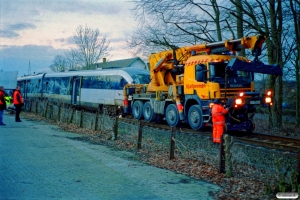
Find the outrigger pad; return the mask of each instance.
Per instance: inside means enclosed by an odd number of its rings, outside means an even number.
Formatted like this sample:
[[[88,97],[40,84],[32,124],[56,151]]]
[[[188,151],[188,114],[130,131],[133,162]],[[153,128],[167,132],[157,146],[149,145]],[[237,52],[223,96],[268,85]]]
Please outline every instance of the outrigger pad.
[[[279,65],[267,65],[261,62],[247,62],[236,58],[232,58],[226,67],[226,72],[234,71],[238,70],[240,71],[253,72],[265,74],[278,75],[282,76],[282,70]]]

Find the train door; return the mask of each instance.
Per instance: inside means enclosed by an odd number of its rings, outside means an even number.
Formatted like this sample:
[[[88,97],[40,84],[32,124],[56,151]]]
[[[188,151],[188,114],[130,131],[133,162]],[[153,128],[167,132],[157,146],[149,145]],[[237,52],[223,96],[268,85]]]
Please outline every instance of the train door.
[[[79,93],[80,89],[80,77],[73,77],[72,85],[71,102],[74,106],[75,105],[78,103],[80,92]]]

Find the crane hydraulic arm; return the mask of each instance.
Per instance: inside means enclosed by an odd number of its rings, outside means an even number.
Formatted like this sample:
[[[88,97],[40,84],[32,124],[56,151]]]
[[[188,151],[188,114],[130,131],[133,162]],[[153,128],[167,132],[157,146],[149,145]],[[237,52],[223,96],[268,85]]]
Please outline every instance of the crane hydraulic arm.
[[[184,66],[190,57],[197,55],[216,55],[225,54],[225,52],[232,52],[239,51],[243,49],[251,49],[253,54],[256,58],[260,55],[261,51],[262,45],[266,38],[265,36],[251,36],[238,39],[227,40],[219,42],[208,43],[182,47],[171,50],[164,51],[150,55],[149,59],[150,69],[150,73],[151,81],[148,87],[148,92],[161,91],[167,91],[169,85],[174,85],[176,81],[176,75],[184,73]]]
[[[282,76],[282,71],[279,65],[266,65],[263,63],[258,61],[250,62],[243,61],[236,58],[232,58],[226,67],[226,72],[229,73],[231,72],[229,71],[236,71],[236,70],[248,72],[252,72],[266,74],[274,75],[278,75]]]

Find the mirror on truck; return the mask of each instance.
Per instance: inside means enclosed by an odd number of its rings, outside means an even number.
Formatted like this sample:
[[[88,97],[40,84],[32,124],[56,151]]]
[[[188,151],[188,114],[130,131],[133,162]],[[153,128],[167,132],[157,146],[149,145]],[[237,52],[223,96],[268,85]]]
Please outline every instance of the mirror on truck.
[[[207,74],[206,65],[202,64],[198,64],[197,66],[196,64],[196,80],[199,82],[207,82]]]

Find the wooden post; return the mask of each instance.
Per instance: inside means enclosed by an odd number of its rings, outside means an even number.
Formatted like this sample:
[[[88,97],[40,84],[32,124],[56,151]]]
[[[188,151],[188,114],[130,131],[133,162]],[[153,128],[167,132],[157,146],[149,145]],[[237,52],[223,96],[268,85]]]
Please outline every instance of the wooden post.
[[[83,127],[83,123],[84,119],[83,121],[84,115],[84,110],[82,109],[81,108],[80,115],[79,127]],[[74,115],[72,115],[70,121],[70,123],[72,123]],[[75,111],[75,109],[72,110]]]
[[[48,106],[48,100],[46,103],[46,106],[44,106],[45,110],[43,110],[44,114],[43,112],[43,117],[47,118]],[[45,100],[43,103],[45,104]]]
[[[96,132],[98,125],[98,116],[99,114],[97,110],[95,117],[94,131],[95,130]]]
[[[115,118],[115,123],[113,129],[112,141],[113,140],[117,140],[118,134],[118,119],[119,119],[117,115]]]
[[[58,104],[58,120],[57,120],[60,124],[61,118],[61,104]]]
[[[297,168],[298,172],[297,179],[297,183],[300,184],[300,154],[298,151],[298,168],[297,166],[298,170]]]
[[[36,107],[35,113],[38,114],[38,102],[37,101],[35,102],[36,104],[35,108]]]
[[[175,154],[174,156],[175,152],[175,141],[172,139],[175,138],[174,129],[174,127],[171,127],[170,142],[170,160],[175,158]]]
[[[142,147],[142,124],[141,120],[138,120],[138,138],[137,145],[137,149],[141,149]]]
[[[224,135],[223,133],[220,139],[221,140],[220,143],[220,147],[219,162],[219,173],[225,173],[225,157],[224,148],[223,141],[224,143],[223,135]]]

